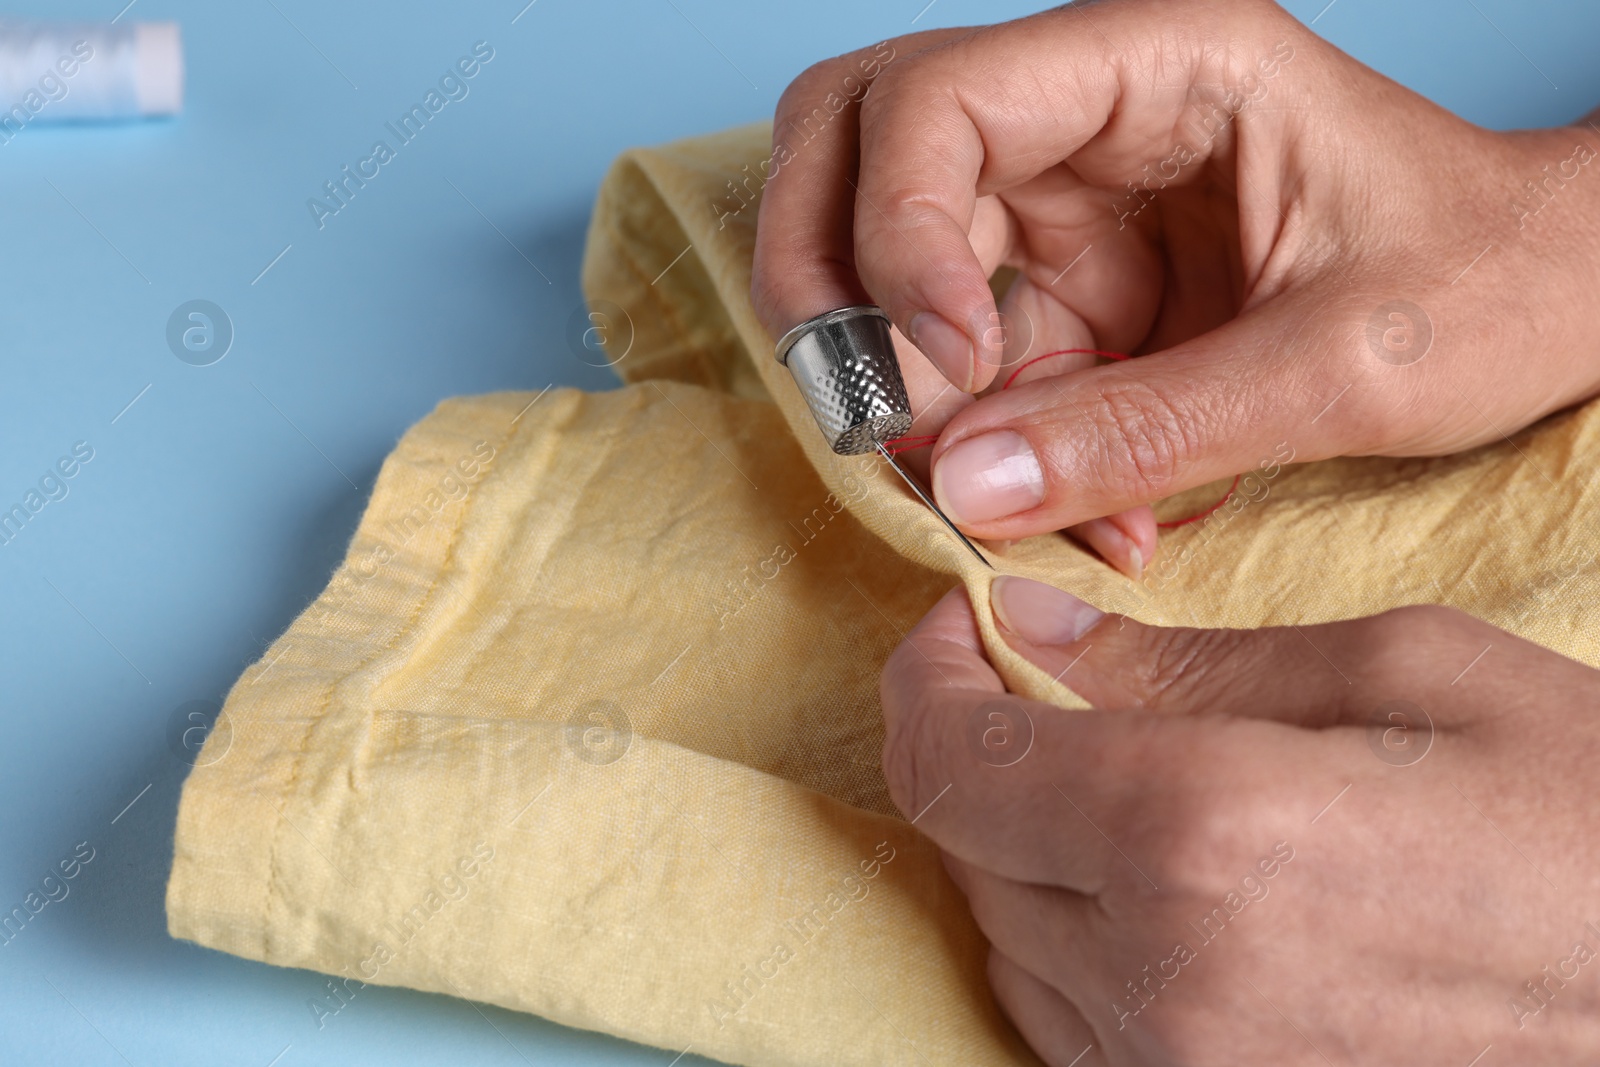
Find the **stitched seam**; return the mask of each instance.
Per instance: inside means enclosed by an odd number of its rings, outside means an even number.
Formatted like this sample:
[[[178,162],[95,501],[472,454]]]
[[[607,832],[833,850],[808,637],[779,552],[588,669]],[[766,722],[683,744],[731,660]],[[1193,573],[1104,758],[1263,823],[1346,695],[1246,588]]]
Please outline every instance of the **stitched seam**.
[[[388,644],[374,649],[368,657],[327,684],[317,709],[301,733],[292,762],[289,780],[282,792],[283,803],[279,808],[269,857],[263,913],[266,919],[262,927],[262,957],[265,962],[275,962],[269,943],[270,932],[274,929],[273,912],[285,899],[282,889],[281,844],[287,820],[285,811],[298,789],[311,733],[326,715],[334,690],[344,681],[360,672],[381,656],[392,650],[394,642],[410,631],[438,588],[440,578],[451,563],[464,526],[478,494],[474,492],[461,510],[434,575],[417,598],[412,612]],[[500,438],[497,456],[506,450],[517,431],[514,424]],[[479,489],[496,475],[500,465],[495,465],[478,485]],[[371,708],[366,712],[370,725]]]

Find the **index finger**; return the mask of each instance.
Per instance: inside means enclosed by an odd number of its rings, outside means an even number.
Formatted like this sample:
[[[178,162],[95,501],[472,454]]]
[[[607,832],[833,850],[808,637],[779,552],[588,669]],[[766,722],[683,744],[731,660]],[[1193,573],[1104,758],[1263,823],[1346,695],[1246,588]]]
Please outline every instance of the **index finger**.
[[[995,312],[985,273],[969,239],[985,200],[1025,185],[1059,165],[1088,191],[1105,190],[1105,221],[1115,216],[1114,201],[1142,165],[1171,152],[1198,97],[1218,96],[1234,71],[1249,66],[1259,38],[1269,32],[1292,33],[1291,19],[1273,5],[1203,2],[1182,5],[1128,0],[1121,3],[1069,6],[983,29],[923,50],[883,74],[862,106],[860,175],[855,212],[855,256],[861,282],[893,321],[942,367],[961,354],[978,361],[974,374],[979,386],[993,377],[999,352],[984,340]],[[1039,278],[1061,277],[1084,244],[1056,239],[1070,226],[1064,208],[1057,218],[1033,220],[1021,243]],[[1196,164],[1231,148],[1226,134],[1202,143],[1187,157]],[[1174,183],[1194,182],[1205,167],[1192,165]],[[1077,309],[1093,319],[1105,309]]]
[[[860,106],[878,76],[919,48],[971,31],[963,29],[934,30],[886,41],[815,64],[794,80],[781,96],[774,116],[772,154],[761,175],[759,221],[752,272],[752,298],[758,317],[775,338],[820,313],[872,301],[856,274],[854,250],[854,187],[859,156]]]

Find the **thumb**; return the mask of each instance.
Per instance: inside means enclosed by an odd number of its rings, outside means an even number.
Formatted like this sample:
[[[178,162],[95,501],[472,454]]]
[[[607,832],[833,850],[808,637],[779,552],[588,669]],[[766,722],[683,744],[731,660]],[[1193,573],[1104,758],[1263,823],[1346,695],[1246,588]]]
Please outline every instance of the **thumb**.
[[[1435,699],[1448,690],[1453,676],[1490,642],[1506,648],[1524,643],[1453,608],[1410,606],[1371,617],[1319,625],[1272,627],[1250,630],[1156,627],[1102,612],[1054,587],[1024,578],[1000,576],[991,584],[991,602],[1003,636],[1014,649],[1099,709],[1136,709],[1178,715],[1217,715],[1269,719],[1312,729],[1366,722],[1374,707],[1395,698],[1421,702],[1432,714],[1448,716],[1451,702]],[[1493,679],[1485,672],[1484,683],[1498,689],[1503,681],[1514,688],[1515,678]]]
[[[1324,458],[1362,448],[1363,419],[1355,418],[1358,397],[1340,397],[1353,378],[1340,378],[1338,343],[1361,336],[1322,315],[1313,317],[1294,300],[1274,301],[1176,348],[1126,361],[1038,379],[980,399],[952,418],[931,457],[933,493],[946,513],[971,536],[1000,539],[1029,537],[1124,511],[1249,470],[1276,470],[1286,461]],[[1316,337],[1307,337],[1307,321],[1315,322]]]

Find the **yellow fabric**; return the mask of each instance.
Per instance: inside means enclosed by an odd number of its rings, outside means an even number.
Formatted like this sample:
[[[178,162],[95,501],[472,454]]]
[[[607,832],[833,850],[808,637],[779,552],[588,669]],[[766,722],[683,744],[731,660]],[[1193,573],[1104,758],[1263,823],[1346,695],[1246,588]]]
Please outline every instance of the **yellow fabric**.
[[[747,295],[756,208],[742,206],[769,151],[764,125],[623,156],[604,183],[593,219],[584,278],[590,299],[622,309],[608,342],[629,385],[611,393],[501,394],[447,401],[409,432],[386,462],[345,562],[322,595],[236,684],[182,797],[167,907],[171,934],[256,960],[479,999],[680,1051],[751,1065],[1034,1064],[985,990],[985,946],[929,845],[892,808],[881,775],[877,668],[901,635],[958,578],[972,591],[992,658],[1015,691],[1075,706],[1080,701],[996,641],[983,570],[879,464],[830,455],[752,313]],[[1596,566],[1581,516],[1594,514],[1597,409],[1592,405],[1465,456],[1284,466],[1289,440],[1212,520],[1163,534],[1163,562],[1137,587],[1056,535],[1012,546],[999,564],[1148,621],[1227,627],[1323,621],[1415,602],[1448,602],[1591,664],[1600,660]],[[1170,513],[1206,503],[1196,492]]]

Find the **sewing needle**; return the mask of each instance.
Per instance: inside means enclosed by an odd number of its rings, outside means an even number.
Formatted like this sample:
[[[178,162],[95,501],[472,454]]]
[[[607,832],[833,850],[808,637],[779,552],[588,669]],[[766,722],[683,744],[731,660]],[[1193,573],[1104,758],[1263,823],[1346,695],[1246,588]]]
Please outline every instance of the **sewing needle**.
[[[882,442],[877,442],[877,450],[913,491],[916,495],[967,548],[977,559],[990,569],[994,569],[992,564],[987,560],[973,543],[955,526],[930,497],[902,466]]]

